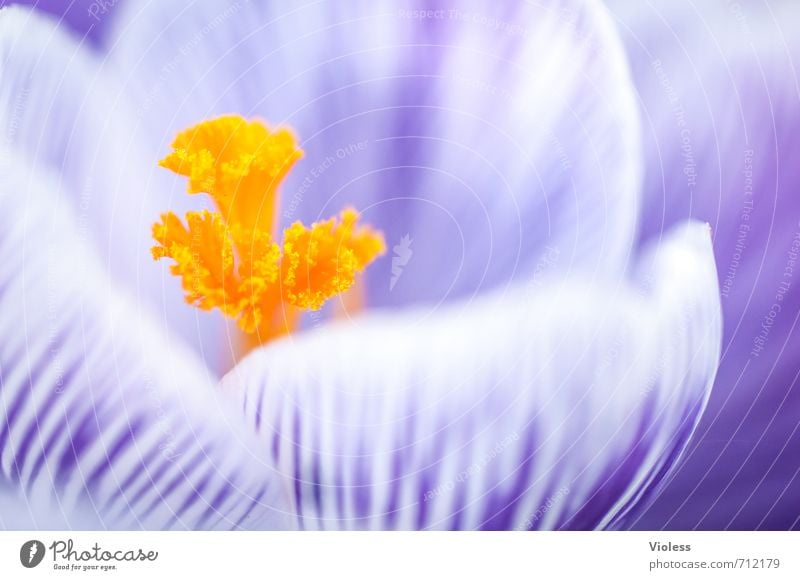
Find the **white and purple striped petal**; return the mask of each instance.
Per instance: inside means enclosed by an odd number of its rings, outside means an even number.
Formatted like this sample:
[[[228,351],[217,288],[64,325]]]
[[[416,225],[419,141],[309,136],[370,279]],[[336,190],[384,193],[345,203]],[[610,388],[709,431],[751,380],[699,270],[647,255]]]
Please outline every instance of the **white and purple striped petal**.
[[[256,440],[230,413],[230,404],[214,394],[213,382],[201,362],[176,340],[159,332],[158,328],[103,271],[74,221],[75,215],[67,202],[50,194],[59,184],[41,169],[33,181],[23,159],[12,157],[12,166],[21,170],[5,172],[0,187],[0,260],[3,264],[0,280],[0,408],[0,488],[11,489],[33,506],[51,505],[59,521],[83,521],[87,505],[107,528],[182,529],[260,527],[283,527],[287,508],[277,475],[257,459]]]
[[[619,527],[655,490],[678,460],[706,404],[718,360],[721,328],[718,288],[707,225],[687,224],[642,258],[633,286],[596,285],[581,277],[543,279],[529,291],[486,295],[464,312],[454,304],[444,306],[422,324],[403,314],[378,313],[272,344],[251,354],[223,379],[223,387],[238,397],[248,420],[269,446],[267,459],[286,477],[300,527],[316,529],[583,529]]]

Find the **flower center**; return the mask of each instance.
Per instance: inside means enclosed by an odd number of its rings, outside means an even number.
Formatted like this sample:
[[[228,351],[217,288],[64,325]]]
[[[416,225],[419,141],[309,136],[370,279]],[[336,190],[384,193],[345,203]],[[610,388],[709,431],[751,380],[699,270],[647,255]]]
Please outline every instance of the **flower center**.
[[[282,248],[277,243],[278,187],[291,168],[303,155],[292,132],[284,128],[272,130],[261,122],[232,115],[202,122],[180,133],[172,144],[173,150],[159,164],[187,178],[189,194],[205,193],[211,196],[218,211],[187,212],[185,225],[173,212],[164,213],[153,226],[153,236],[157,243],[152,249],[153,259],[172,258],[171,272],[181,278],[186,301],[204,310],[218,309],[233,319],[245,333],[253,334],[262,342],[289,332],[295,327],[300,311],[320,309],[328,299],[351,288],[358,274],[386,250],[381,232],[358,224],[359,213],[350,207],[336,218],[306,226],[299,221],[284,230]]]

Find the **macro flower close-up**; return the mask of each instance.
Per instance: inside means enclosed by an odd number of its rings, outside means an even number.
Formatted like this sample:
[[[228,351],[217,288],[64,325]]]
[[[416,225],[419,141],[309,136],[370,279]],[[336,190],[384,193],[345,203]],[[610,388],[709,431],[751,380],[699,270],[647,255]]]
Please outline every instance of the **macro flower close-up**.
[[[0,529],[224,530],[787,530],[800,528],[800,463],[797,406],[800,227],[798,136],[800,89],[793,60],[800,46],[784,26],[799,14],[792,2],[639,2],[584,0],[496,2],[197,0],[182,2],[31,2],[0,8],[0,258]]]

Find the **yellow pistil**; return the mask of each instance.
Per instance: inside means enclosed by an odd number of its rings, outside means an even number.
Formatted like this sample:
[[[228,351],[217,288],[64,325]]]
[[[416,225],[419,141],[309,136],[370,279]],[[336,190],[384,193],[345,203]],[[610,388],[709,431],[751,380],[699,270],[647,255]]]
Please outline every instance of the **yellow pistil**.
[[[209,193],[219,211],[187,212],[186,225],[172,212],[165,213],[153,227],[153,236],[158,244],[152,248],[153,259],[172,258],[171,272],[181,278],[187,302],[205,310],[216,308],[235,320],[244,332],[256,334],[263,341],[292,330],[300,310],[318,310],[330,298],[351,288],[360,272],[386,250],[382,234],[367,226],[358,225],[358,212],[350,208],[343,210],[339,217],[307,226],[297,221],[284,231],[282,248],[276,243],[278,187],[289,170],[302,155],[293,134],[287,129],[271,130],[259,121],[248,121],[238,116],[227,116],[201,123],[179,134],[172,145],[173,151],[159,164],[189,178],[188,193]]]

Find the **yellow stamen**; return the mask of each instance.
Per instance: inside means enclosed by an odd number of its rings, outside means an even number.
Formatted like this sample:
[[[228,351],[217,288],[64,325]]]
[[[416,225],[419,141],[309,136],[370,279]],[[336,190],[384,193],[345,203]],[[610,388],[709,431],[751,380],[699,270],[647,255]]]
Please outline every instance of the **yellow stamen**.
[[[283,128],[272,131],[259,120],[248,121],[240,116],[230,115],[200,123],[180,133],[172,144],[173,151],[159,163],[178,174],[189,177],[188,193],[209,193],[228,224],[275,233],[277,213],[277,189],[286,175],[303,154],[290,130]]]
[[[318,310],[329,297],[348,290],[355,282],[355,273],[361,271],[378,255],[384,251],[384,243],[381,235],[368,227],[357,228],[358,213],[352,209],[345,209],[338,220],[334,218],[307,228],[297,221],[284,232],[284,249],[281,270],[282,281],[286,289],[287,300],[290,304],[305,309]]]
[[[153,236],[158,244],[152,248],[153,259],[172,258],[171,272],[181,278],[187,302],[205,310],[216,308],[235,320],[245,333],[255,333],[262,342],[291,330],[301,309],[320,309],[326,300],[352,287],[358,274],[386,250],[382,234],[367,226],[358,226],[358,212],[350,208],[343,210],[339,217],[307,226],[297,221],[284,231],[282,249],[273,240],[277,223],[277,189],[287,172],[302,155],[291,132],[286,129],[271,130],[259,121],[249,121],[237,116],[227,116],[201,123],[179,134],[173,144],[173,151],[160,164],[189,179],[188,193],[208,193],[220,212],[187,212],[185,226],[173,212],[165,213],[153,227]]]

